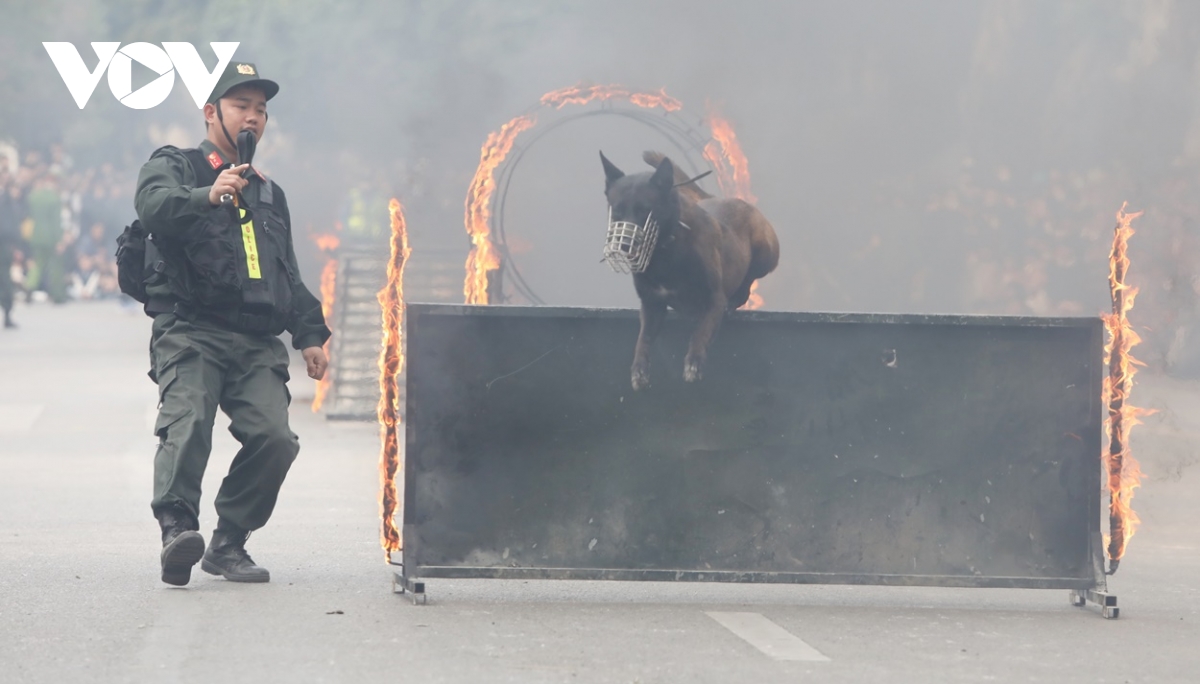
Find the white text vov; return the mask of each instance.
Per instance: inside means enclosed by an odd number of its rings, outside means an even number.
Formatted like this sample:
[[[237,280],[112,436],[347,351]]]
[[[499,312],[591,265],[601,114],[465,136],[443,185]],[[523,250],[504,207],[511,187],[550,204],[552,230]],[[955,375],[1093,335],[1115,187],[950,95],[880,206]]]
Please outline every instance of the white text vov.
[[[218,59],[214,71],[208,71],[194,46],[186,42],[163,42],[161,47],[152,43],[136,42],[121,47],[119,42],[91,42],[99,63],[90,72],[76,47],[70,42],[43,42],[45,47],[80,110],[87,104],[103,73],[107,70],[110,90],[121,103],[133,109],[148,109],[162,103],[173,89],[177,71],[199,109],[203,106],[240,43],[236,42],[209,42]],[[132,64],[134,60],[159,74],[158,78],[140,88],[135,93],[132,89]]]

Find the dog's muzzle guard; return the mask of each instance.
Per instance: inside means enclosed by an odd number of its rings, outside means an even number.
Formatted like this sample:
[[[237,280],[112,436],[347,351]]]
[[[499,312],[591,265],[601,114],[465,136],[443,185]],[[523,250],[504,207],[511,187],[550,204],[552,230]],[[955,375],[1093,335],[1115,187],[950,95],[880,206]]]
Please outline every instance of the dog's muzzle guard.
[[[647,268],[658,238],[658,225],[650,213],[643,226],[629,221],[612,221],[612,210],[610,205],[606,239],[603,251],[603,258],[615,272],[628,274],[644,272]]]

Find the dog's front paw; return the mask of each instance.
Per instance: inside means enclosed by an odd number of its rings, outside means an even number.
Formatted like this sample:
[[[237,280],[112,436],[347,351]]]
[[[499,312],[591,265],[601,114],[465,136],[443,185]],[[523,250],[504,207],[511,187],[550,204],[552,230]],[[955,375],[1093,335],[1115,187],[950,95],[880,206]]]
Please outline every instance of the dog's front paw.
[[[635,365],[631,372],[631,383],[634,391],[640,391],[650,387],[649,369],[645,366]]]
[[[698,360],[689,358],[685,360],[684,371],[683,375],[685,382],[696,382],[702,379],[702,365]]]

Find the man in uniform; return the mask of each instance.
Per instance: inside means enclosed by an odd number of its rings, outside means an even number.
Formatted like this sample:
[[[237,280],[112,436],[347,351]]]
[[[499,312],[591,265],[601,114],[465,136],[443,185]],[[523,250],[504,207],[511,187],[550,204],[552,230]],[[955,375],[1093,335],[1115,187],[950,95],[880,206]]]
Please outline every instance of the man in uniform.
[[[162,528],[162,581],[175,585],[186,585],[195,562],[206,572],[240,582],[269,582],[269,572],[251,559],[244,546],[251,531],[261,528],[271,515],[284,478],[299,449],[298,437],[288,428],[288,354],[278,335],[286,329],[306,362],[309,377],[322,379],[328,362],[321,347],[329,337],[319,302],[299,279],[287,203],[281,188],[238,158],[236,135],[248,130],[261,140],[267,121],[266,104],[278,91],[278,84],[260,77],[254,64],[234,62],[224,71],[204,108],[207,134],[197,149],[162,148],[141,168],[134,207],[151,240],[147,249],[146,312],[152,316],[151,376],[159,386],[160,406],[155,431],[160,440],[155,458],[152,509]],[[214,500],[218,521],[207,548],[198,530],[201,482],[210,451],[213,423],[218,406],[231,418],[230,432],[242,444]]]
[[[26,287],[30,293],[40,290],[44,291],[55,305],[67,302],[66,281],[66,253],[70,240],[63,224],[63,202],[58,178],[47,170],[34,179],[33,187],[26,199],[28,213],[33,222],[32,234],[29,238],[31,256]]]

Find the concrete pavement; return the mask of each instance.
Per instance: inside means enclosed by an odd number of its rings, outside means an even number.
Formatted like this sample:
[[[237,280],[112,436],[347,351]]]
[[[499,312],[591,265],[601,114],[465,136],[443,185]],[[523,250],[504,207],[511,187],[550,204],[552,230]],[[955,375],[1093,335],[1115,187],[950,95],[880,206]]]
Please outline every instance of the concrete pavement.
[[[1103,621],[1097,611],[1071,608],[1064,591],[429,580],[430,605],[417,607],[393,593],[378,541],[378,434],[374,424],[327,422],[307,409],[313,389],[297,356],[292,366],[293,424],[303,446],[270,525],[253,535],[247,548],[273,574],[270,585],[238,585],[194,571],[191,585],[177,590],[158,581],[158,530],[149,510],[155,388],[147,378],[149,319],[107,303],[19,306],[17,330],[0,333],[0,682],[402,681],[423,682],[954,682],[965,681],[1200,682],[1200,384],[1144,376],[1133,402],[1161,409],[1134,433],[1133,447],[1150,477],[1134,501],[1145,522],[1110,587],[1121,599],[1122,619]],[[236,449],[221,417],[206,482],[202,529],[206,539],[215,523],[210,501]],[[787,660],[788,634],[828,660]],[[762,617],[721,618],[728,613],[755,614]]]

